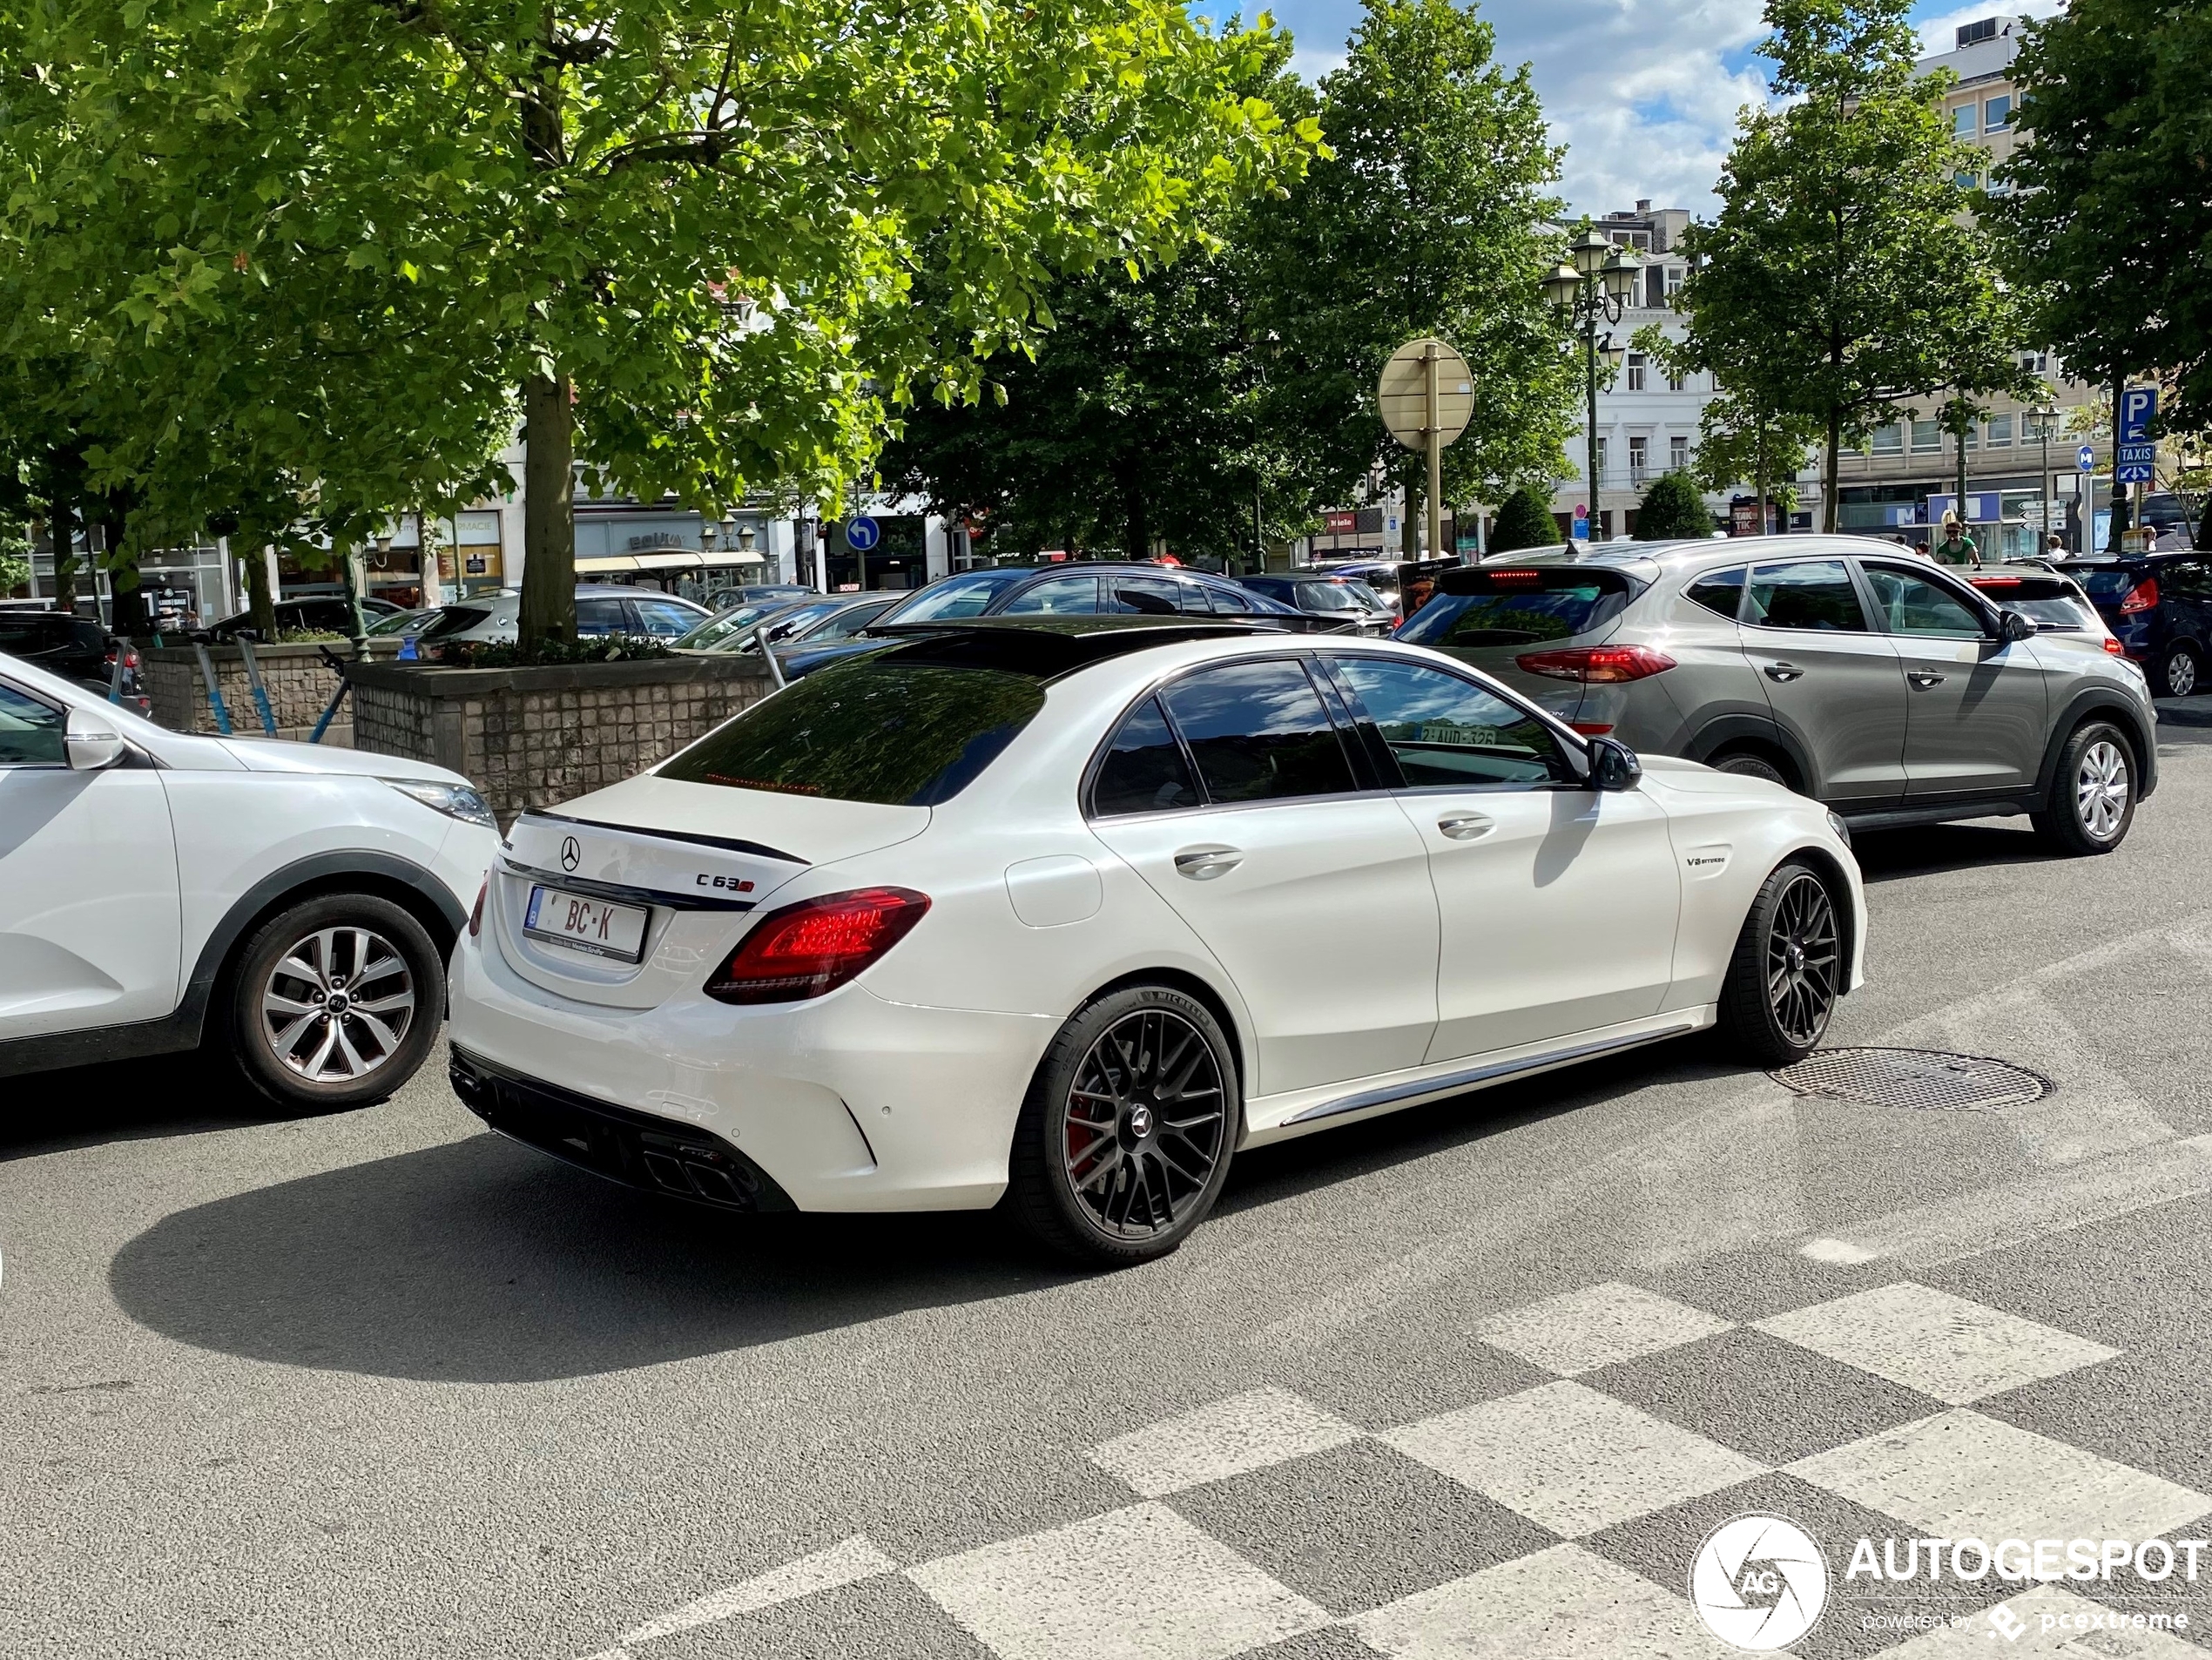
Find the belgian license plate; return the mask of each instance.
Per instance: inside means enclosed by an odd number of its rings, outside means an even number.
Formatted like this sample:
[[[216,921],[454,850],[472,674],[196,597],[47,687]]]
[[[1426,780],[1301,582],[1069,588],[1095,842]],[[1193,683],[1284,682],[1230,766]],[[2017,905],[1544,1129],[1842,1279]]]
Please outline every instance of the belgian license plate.
[[[633,962],[639,961],[650,912],[644,908],[628,906],[545,886],[535,886],[524,919],[524,931],[536,938],[591,955]]]

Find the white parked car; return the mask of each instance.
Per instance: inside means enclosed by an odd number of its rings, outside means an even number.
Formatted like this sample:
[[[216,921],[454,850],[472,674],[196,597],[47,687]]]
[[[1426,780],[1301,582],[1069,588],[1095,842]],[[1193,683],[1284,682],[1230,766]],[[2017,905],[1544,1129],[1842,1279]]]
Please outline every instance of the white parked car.
[[[352,751],[177,733],[19,660],[0,655],[0,1077],[107,1059],[212,1047],[234,1056],[245,1078],[275,1104],[315,1110],[383,1099],[417,1070],[434,1043],[445,998],[444,962],[500,841],[489,810],[465,779],[436,766]]]
[[[1447,656],[1383,640],[1254,632],[1231,623],[1082,617],[913,625],[905,642],[800,679],[640,777],[516,821],[454,964],[450,1037],[457,1093],[495,1128],[602,1174],[651,1190],[735,1207],[829,1211],[1010,1206],[1049,1245],[1100,1263],[1134,1262],[1173,1248],[1215,1202],[1235,1151],[1721,1023],[1763,1065],[1801,1058],[1858,975],[1865,919],[1858,869],[1838,820],[1782,786],[1588,739]]]

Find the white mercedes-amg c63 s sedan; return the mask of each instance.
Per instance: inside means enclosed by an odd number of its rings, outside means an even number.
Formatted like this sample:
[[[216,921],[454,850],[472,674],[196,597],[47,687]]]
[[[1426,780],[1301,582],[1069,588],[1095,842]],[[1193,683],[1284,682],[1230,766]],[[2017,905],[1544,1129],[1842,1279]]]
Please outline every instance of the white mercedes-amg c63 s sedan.
[[[1586,738],[1448,657],[1392,643],[1169,618],[1040,617],[915,625],[878,651],[795,682],[643,775],[515,823],[451,965],[452,1079],[462,1099],[494,1128],[607,1178],[740,1211],[1008,1207],[1049,1246],[1104,1265],[1171,1251],[1215,1204],[1235,1151],[1716,1025],[1762,1065],[1801,1058],[1859,975],[1865,915],[1858,868],[1838,820],[1780,786]]]

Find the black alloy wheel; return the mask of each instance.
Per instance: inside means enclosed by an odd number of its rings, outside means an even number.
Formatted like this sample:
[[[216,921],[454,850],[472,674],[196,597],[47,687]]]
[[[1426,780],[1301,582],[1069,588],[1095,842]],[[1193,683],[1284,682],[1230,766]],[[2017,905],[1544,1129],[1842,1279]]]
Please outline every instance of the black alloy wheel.
[[[1754,1059],[1770,1067],[1794,1064],[1813,1050],[1825,1033],[1848,973],[1835,901],[1824,877],[1805,864],[1789,860],[1777,868],[1763,885],[1747,915],[1723,989],[1719,1014],[1722,1029]]]
[[[1173,988],[1144,985],[1115,993],[1082,1009],[1064,1028],[1041,1066],[1016,1131],[1008,1196],[1015,1214],[1044,1243],[1060,1252],[1104,1266],[1146,1261],[1174,1250],[1211,1208],[1224,1181],[1242,1114],[1227,1040],[1204,1005]]]

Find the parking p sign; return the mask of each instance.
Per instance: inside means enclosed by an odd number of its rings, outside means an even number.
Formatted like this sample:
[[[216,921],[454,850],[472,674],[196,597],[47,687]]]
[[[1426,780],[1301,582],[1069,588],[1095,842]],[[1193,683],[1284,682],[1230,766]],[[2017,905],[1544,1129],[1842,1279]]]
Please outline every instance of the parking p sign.
[[[2121,444],[2145,442],[2148,440],[2148,428],[2156,413],[2158,393],[2155,386],[2128,387],[2121,393],[2117,440]]]

